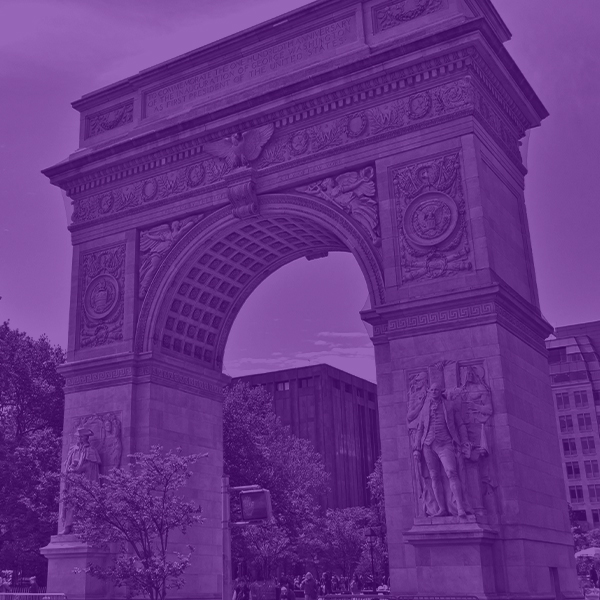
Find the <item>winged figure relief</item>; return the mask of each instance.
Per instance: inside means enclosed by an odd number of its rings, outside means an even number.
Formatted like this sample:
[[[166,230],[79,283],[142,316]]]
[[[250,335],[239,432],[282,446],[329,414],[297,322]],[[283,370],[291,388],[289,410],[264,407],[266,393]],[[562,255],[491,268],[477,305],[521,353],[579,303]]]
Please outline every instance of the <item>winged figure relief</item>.
[[[230,169],[234,169],[247,166],[259,157],[264,147],[273,135],[275,129],[273,123],[241,133],[237,133],[232,136],[216,142],[208,143],[204,145],[204,150],[213,156],[223,159]]]
[[[380,240],[380,228],[375,182],[373,181],[374,171],[370,166],[358,172],[350,172],[342,174],[334,178],[330,177],[300,189],[301,191],[316,195],[324,199],[334,202],[355,219],[365,228],[370,235],[374,244],[379,246]]]
[[[139,276],[139,297],[143,298],[147,291],[154,275],[161,263],[164,257],[175,243],[189,231],[198,219],[198,217],[192,217],[182,220],[176,220],[171,223],[162,224],[146,231],[143,231],[140,236],[140,242],[141,264]]]

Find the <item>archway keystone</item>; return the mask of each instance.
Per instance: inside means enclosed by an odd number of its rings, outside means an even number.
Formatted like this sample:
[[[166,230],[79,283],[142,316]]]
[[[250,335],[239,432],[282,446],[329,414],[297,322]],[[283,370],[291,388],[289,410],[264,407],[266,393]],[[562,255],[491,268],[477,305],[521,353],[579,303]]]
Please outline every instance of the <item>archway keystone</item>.
[[[120,456],[159,444],[207,454],[189,492],[201,502],[207,522],[191,534],[197,555],[180,598],[229,599],[222,526],[222,359],[229,331],[244,301],[268,275],[294,259],[324,257],[333,250],[353,253],[369,288],[370,306],[361,317],[373,326],[392,587],[394,594],[460,595],[522,599],[578,596],[544,341],[551,329],[540,314],[524,199],[524,175],[518,141],[548,114],[504,48],[510,34],[489,0],[324,0],[88,95],[73,105],[81,114],[81,151],[44,172],[74,200],[71,230],[74,251],[66,394],[64,453],[77,423],[112,423],[99,455],[113,457],[117,442]],[[68,536],[55,536],[47,549],[50,591],[67,592],[71,600],[109,595],[84,574],[70,575],[73,566],[82,566],[92,552]]]

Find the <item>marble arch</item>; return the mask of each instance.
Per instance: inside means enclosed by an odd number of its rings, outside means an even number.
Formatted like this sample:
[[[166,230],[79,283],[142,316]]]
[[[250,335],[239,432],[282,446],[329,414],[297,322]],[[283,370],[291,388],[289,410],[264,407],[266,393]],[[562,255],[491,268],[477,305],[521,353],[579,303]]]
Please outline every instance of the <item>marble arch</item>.
[[[104,470],[155,444],[208,454],[190,483],[189,493],[201,503],[206,521],[187,538],[197,549],[183,589],[172,591],[173,599],[229,600],[223,524],[222,462],[222,353],[233,319],[247,296],[271,272],[297,257],[317,258],[331,251],[351,251],[356,258],[368,284],[372,307],[360,316],[373,327],[392,593],[416,595],[472,595],[491,600],[560,600],[579,597],[544,340],[552,329],[541,316],[525,204],[525,175],[519,142],[549,114],[504,47],[511,35],[490,0],[318,0],[300,9],[147,70],[81,98],[73,106],[81,114],[78,151],[43,172],[72,199],[74,210],[69,228],[74,250],[66,378],[63,458],[67,457],[77,426],[89,428]],[[49,559],[49,591],[66,593],[70,600],[107,599],[115,594],[82,571],[90,560],[110,560],[110,556],[67,535],[54,536],[43,552]],[[448,436],[440,435],[440,398],[447,402]]]
[[[300,193],[267,194],[260,197],[260,216],[251,220],[238,220],[227,207],[200,219],[183,239],[172,248],[157,271],[142,305],[136,335],[136,348],[141,352],[151,351],[155,348],[169,355],[197,360],[203,366],[220,371],[227,337],[242,304],[259,284],[277,269],[298,258],[317,258],[331,251],[348,251],[354,254],[366,280],[372,306],[379,306],[385,302],[381,257],[361,228],[341,209],[323,200]]]

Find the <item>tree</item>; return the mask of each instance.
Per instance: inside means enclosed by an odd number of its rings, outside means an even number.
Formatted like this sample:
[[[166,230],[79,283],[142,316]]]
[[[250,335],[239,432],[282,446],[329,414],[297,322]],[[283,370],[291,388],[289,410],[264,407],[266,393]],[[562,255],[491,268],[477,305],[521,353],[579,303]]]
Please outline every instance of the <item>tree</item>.
[[[55,531],[58,501],[61,438],[64,401],[64,379],[58,372],[58,367],[64,360],[64,354],[60,347],[51,345],[45,336],[36,341],[18,330],[12,330],[5,321],[0,326],[0,496],[2,503],[0,514],[0,568],[37,576],[41,582],[46,578],[46,559],[39,554],[39,548],[46,545]]]
[[[173,534],[180,532],[184,535],[188,528],[201,522],[200,508],[182,497],[181,492],[192,474],[191,468],[203,455],[195,454],[183,456],[180,450],[164,453],[161,447],[153,446],[149,454],[137,453],[129,456],[131,463],[128,467],[112,469],[108,475],[101,475],[98,481],[92,481],[81,475],[68,475],[64,501],[75,513],[74,532],[82,540],[96,547],[116,547],[116,560],[108,566],[91,565],[87,571],[100,579],[112,581],[117,587],[127,587],[129,596],[143,593],[152,600],[165,600],[167,589],[180,588],[185,584],[182,576],[189,563],[192,550],[186,555],[171,551],[169,545]]]
[[[380,455],[375,464],[374,470],[369,476],[367,482],[371,500],[372,518],[371,526],[378,535],[378,539],[374,549],[374,554],[378,567],[378,571],[382,571],[385,576],[389,573],[389,558],[387,542],[387,531],[385,513],[385,501],[383,479],[383,471],[382,458]]]
[[[285,530],[273,520],[272,522],[246,526],[240,532],[244,542],[244,546],[249,552],[251,559],[251,566],[255,567],[262,573],[264,578],[269,579],[274,572],[274,569],[282,564],[287,560],[294,559],[295,555],[289,538]]]
[[[357,568],[365,547],[365,534],[372,520],[372,513],[369,508],[360,506],[341,509],[328,509],[321,525],[322,553],[321,561],[328,570],[340,572],[344,576],[350,577]]]
[[[318,519],[320,508],[318,498],[327,491],[328,476],[321,457],[314,449],[310,441],[296,438],[274,413],[272,397],[262,388],[253,388],[243,383],[239,383],[226,390],[223,409],[224,459],[225,473],[230,477],[230,486],[237,486],[257,484],[269,490],[271,494],[274,523],[269,526],[279,528],[282,535],[289,540],[290,552],[295,549],[303,531]],[[240,529],[234,529],[232,533],[232,553],[234,557],[255,563],[260,554],[255,544],[250,543],[250,534],[244,535]],[[232,502],[232,519],[239,517],[236,504]]]

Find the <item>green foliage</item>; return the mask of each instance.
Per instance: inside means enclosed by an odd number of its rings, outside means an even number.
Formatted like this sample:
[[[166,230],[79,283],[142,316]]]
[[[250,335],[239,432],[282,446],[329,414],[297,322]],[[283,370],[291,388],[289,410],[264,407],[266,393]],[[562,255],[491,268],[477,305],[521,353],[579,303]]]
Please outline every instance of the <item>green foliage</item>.
[[[369,475],[367,483],[371,499],[371,508],[373,512],[372,526],[378,536],[374,549],[374,555],[377,573],[383,576],[389,574],[389,558],[387,542],[387,531],[385,515],[385,503],[383,479],[383,472],[382,457],[380,456],[376,462],[373,472]],[[361,564],[365,563],[367,557],[363,556]]]
[[[127,468],[113,469],[108,475],[100,476],[99,481],[92,481],[81,475],[68,475],[66,485],[65,500],[75,513],[74,533],[93,546],[117,548],[116,562],[108,566],[92,565],[87,569],[92,575],[112,582],[119,587],[126,586],[130,595],[144,594],[152,600],[164,600],[168,589],[180,589],[184,583],[182,576],[190,561],[191,551],[186,556],[169,550],[170,537],[176,532],[186,533],[188,528],[201,522],[199,506],[182,498],[181,491],[192,475],[191,467],[203,456],[198,454],[183,456],[180,451],[163,453],[162,448],[155,445],[148,454],[138,453],[129,456],[131,463]]]
[[[45,578],[46,560],[39,554],[39,548],[47,545],[56,529],[58,502],[61,438],[64,402],[64,379],[56,369],[64,360],[64,352],[58,347],[53,347],[45,337],[35,340],[16,330],[12,330],[7,322],[0,325],[0,496],[2,503],[0,514],[0,568],[24,572],[29,575],[36,574],[41,581]]]
[[[282,423],[273,411],[272,398],[263,388],[251,388],[247,384],[239,383],[226,390],[223,409],[224,429],[224,468],[232,486],[252,485],[256,484],[270,490],[274,522],[265,527],[249,526],[244,529],[235,528],[232,533],[232,554],[235,560],[245,560],[252,564],[268,565],[268,570],[294,555],[304,531],[314,523],[319,515],[318,497],[327,492],[328,478],[322,459],[309,441],[297,438]],[[271,546],[265,543],[265,531],[271,531],[279,541],[287,540],[288,548],[284,553],[279,542]],[[235,500],[232,504],[232,521],[239,520]]]

